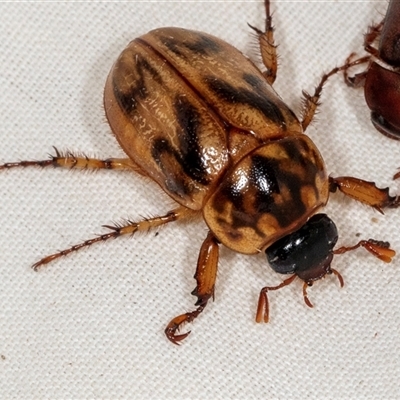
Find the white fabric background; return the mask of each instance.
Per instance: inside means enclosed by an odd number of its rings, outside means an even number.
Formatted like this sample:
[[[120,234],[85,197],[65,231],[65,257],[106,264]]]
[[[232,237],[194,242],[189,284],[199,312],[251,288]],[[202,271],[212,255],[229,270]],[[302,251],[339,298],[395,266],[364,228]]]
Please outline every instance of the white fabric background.
[[[168,226],[156,236],[152,233],[101,244],[61,260],[35,274],[29,267],[41,257],[103,231],[100,226],[120,219],[159,214],[172,208],[172,202],[153,184],[131,174],[106,171],[95,173],[35,168],[1,172],[0,271],[0,397],[6,399],[173,399],[400,398],[400,257],[387,265],[362,250],[335,257],[334,264],[346,281],[342,290],[332,276],[317,283],[308,293],[315,306],[312,310],[303,304],[300,281],[270,295],[271,319],[270,325],[255,324],[254,317],[259,290],[266,285],[278,284],[282,278],[269,269],[263,255],[256,257],[242,256],[222,248],[215,300],[191,327],[192,333],[181,347],[171,345],[162,333],[170,318],[193,308],[194,274],[198,251],[207,231],[203,224]],[[246,22],[262,27],[264,22],[263,2],[134,2],[50,2],[0,3],[0,162],[46,158],[53,145],[101,157],[124,156],[107,126],[102,108],[102,94],[105,78],[114,60],[131,39],[159,26],[180,26],[213,33],[253,56],[257,50]],[[337,2],[279,1],[272,4],[281,64],[275,88],[298,114],[302,89],[312,91],[323,71],[341,63],[351,51],[361,50],[362,36],[370,22],[382,19],[387,2]],[[400,183],[390,180],[400,163],[400,143],[385,138],[372,128],[362,92],[346,88],[341,77],[334,77],[326,87],[318,119],[308,131],[321,150],[331,174],[357,176],[392,188],[392,193],[400,192]],[[327,211],[336,222],[340,233],[340,244],[353,244],[361,238],[387,239],[400,252],[400,210],[390,210],[383,216],[338,194],[332,196]]]

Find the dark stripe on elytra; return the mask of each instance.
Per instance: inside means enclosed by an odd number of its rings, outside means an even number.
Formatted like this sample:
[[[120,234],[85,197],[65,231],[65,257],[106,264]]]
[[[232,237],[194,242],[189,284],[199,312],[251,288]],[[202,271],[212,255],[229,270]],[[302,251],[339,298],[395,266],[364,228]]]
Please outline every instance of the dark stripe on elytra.
[[[244,74],[243,78],[246,82],[251,84],[254,89],[250,90],[239,86],[234,86],[220,78],[216,80],[214,76],[205,77],[204,82],[218,97],[227,102],[233,104],[246,104],[261,111],[266,117],[281,128],[285,129],[285,119],[281,111],[274,101],[269,100],[266,96],[263,96],[261,85],[265,86],[266,82],[254,75],[250,74]]]
[[[166,188],[169,192],[177,195],[182,198],[185,198],[190,191],[184,179],[180,178],[178,170],[178,176],[176,173],[177,172],[170,168],[165,168],[166,164],[164,156],[169,157],[167,156],[172,155],[176,160],[176,153],[169,142],[165,139],[159,138],[154,141],[151,149],[153,158],[164,175],[165,179],[165,184]]]
[[[190,178],[203,185],[207,185],[209,181],[200,146],[198,140],[198,131],[201,125],[200,117],[198,111],[185,97],[181,96],[175,99],[174,104],[175,113],[177,120],[177,125],[181,131],[177,136],[179,142],[179,146],[178,150],[174,148],[168,140],[164,139],[156,139],[153,144],[152,149],[152,156],[161,170],[166,174],[169,172],[165,170],[162,160],[162,157],[165,153],[173,156],[180,165],[183,173]],[[179,172],[175,179],[183,181],[179,177]]]
[[[187,59],[192,57],[192,54],[184,52],[182,52],[182,49],[186,48],[192,53],[199,55],[214,55],[219,53],[222,49],[219,43],[218,43],[211,37],[204,34],[200,32],[196,32],[196,40],[187,40],[177,39],[173,37],[169,36],[160,36],[160,41],[161,39],[163,45],[167,47],[167,49],[181,58]]]
[[[132,58],[131,68],[134,72],[136,76],[132,83],[128,88],[123,84],[121,85],[119,81],[122,77],[118,74],[113,76],[113,87],[114,95],[117,100],[120,107],[127,114],[131,114],[135,109],[138,102],[145,99],[148,95],[146,79],[154,80],[158,85],[163,86],[163,81],[161,76],[158,72],[140,53],[135,52],[131,52]],[[124,64],[121,69],[125,70],[127,69]],[[118,70],[118,61],[116,67]]]

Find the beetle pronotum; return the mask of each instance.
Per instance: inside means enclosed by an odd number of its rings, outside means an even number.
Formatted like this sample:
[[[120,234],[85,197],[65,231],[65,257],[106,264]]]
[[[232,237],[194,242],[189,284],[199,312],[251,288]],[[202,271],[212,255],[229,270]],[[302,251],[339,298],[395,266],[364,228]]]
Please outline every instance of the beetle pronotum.
[[[341,275],[331,267],[332,257],[362,246],[384,262],[390,262],[395,253],[387,243],[371,239],[360,241],[353,246],[334,249],[338,236],[335,223],[319,210],[327,203],[330,192],[338,191],[378,210],[400,206],[399,196],[391,197],[386,189],[378,189],[374,183],[351,177],[328,177],[322,157],[313,142],[303,133],[314,117],[323,86],[329,77],[349,67],[335,68],[323,76],[313,95],[304,93],[304,110],[300,121],[272,88],[277,72],[277,62],[269,0],[265,0],[266,23],[264,31],[252,27],[258,39],[265,71],[261,72],[249,59],[229,44],[209,34],[176,28],[156,29],[132,41],[116,61],[107,79],[104,96],[104,108],[110,127],[128,157],[122,159],[112,158],[100,160],[57,151],[49,160],[6,163],[0,166],[2,170],[31,166],[88,169],[130,170],[152,179],[178,204],[176,208],[159,216],[117,226],[106,225],[108,232],[41,259],[32,266],[35,270],[63,256],[102,241],[164,225],[171,222],[203,217],[209,229],[200,250],[195,277],[197,284],[192,294],[198,297],[195,309],[172,319],[165,329],[167,338],[176,345],[191,332],[179,333],[181,326],[197,318],[214,294],[220,244],[243,254],[257,254],[264,250],[271,266],[276,272],[292,275],[278,286],[267,286],[261,289],[256,316],[256,322],[269,322],[268,292],[290,284],[298,276],[303,282],[303,294],[306,304],[311,307],[306,288],[327,274],[335,274],[343,285]]]

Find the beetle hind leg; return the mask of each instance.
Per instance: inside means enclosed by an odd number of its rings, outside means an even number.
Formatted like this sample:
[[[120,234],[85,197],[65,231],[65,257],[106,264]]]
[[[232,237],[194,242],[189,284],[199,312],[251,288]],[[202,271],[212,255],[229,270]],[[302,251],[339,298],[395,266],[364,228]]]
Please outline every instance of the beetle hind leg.
[[[132,235],[139,231],[145,232],[173,221],[188,219],[198,215],[197,211],[190,210],[183,207],[180,207],[172,211],[171,211],[164,215],[151,218],[143,219],[137,222],[127,221],[122,224],[110,226],[111,225],[104,225],[105,228],[110,229],[110,232],[103,234],[74,245],[68,248],[47,256],[32,265],[32,268],[36,271],[45,265],[59,258],[70,254],[71,253],[76,252],[93,244],[122,236],[123,235]]]
[[[190,331],[180,334],[178,332],[184,324],[191,322],[200,315],[206,306],[210,298],[214,298],[214,291],[217,272],[219,253],[219,244],[217,240],[211,232],[209,232],[201,247],[198,259],[197,268],[194,277],[197,281],[197,285],[192,294],[198,297],[198,299],[195,305],[198,306],[194,311],[179,315],[169,322],[165,330],[165,333],[168,339],[173,343],[177,345],[190,334]]]
[[[267,69],[263,74],[268,83],[271,85],[273,84],[276,78],[277,72],[277,54],[276,49],[277,47],[274,43],[274,29],[272,25],[272,16],[270,12],[270,4],[269,0],[265,0],[265,9],[266,17],[265,30],[263,31],[249,24],[250,28],[254,30],[257,35],[260,48],[261,55],[262,61],[264,65]]]
[[[28,160],[16,162],[11,162],[0,165],[0,170],[2,170],[23,167],[23,168],[35,166],[44,168],[50,166],[70,169],[93,170],[105,169],[116,170],[133,170],[141,175],[148,176],[138,165],[128,158],[115,158],[101,159],[91,158],[83,154],[75,154],[69,151],[63,152],[54,147],[55,155],[50,154],[48,159],[44,160]]]

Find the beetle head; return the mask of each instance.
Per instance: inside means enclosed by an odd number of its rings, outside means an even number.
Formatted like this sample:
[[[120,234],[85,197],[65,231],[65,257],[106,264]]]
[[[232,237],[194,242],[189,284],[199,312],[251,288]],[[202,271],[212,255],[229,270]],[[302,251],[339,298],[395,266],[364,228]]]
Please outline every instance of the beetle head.
[[[267,258],[272,268],[277,272],[283,274],[295,274],[306,283],[310,284],[314,281],[322,278],[326,274],[331,272],[330,266],[333,256],[333,249],[338,239],[337,229],[333,221],[325,214],[316,214],[308,220],[306,224],[296,231],[282,238],[266,249]]]

